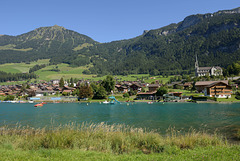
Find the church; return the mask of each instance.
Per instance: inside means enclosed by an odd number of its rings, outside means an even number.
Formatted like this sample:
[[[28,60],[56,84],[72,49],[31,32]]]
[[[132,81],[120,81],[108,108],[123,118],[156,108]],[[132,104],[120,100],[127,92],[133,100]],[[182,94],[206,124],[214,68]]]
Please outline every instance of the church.
[[[196,77],[205,76],[217,76],[222,75],[223,71],[222,73],[222,68],[218,66],[208,67],[199,67],[197,58],[197,54],[196,56],[195,69],[195,73]]]

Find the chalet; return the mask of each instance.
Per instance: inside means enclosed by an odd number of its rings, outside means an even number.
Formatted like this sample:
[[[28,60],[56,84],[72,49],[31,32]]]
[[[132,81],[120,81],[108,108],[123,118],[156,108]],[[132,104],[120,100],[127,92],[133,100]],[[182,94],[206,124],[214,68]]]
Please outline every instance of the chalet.
[[[130,85],[130,89],[132,89],[134,91],[141,92],[142,88],[142,86],[138,83],[132,83],[134,84]]]
[[[157,89],[161,86],[158,84],[150,84],[148,85],[149,91],[145,92],[141,92],[137,94],[137,98],[140,99],[144,99],[151,100],[158,99],[156,97]]]
[[[156,91],[149,91],[147,92],[141,92],[137,94],[137,98],[140,99],[151,100],[155,99],[156,95]]]
[[[231,98],[232,91],[232,87],[227,84],[227,83],[219,81],[220,82],[215,82],[205,87],[204,92],[205,96],[220,98]]]
[[[71,90],[72,93],[75,89],[75,88],[67,86],[64,86],[62,90],[64,91],[65,90]]]
[[[183,84],[184,90],[190,89],[192,86],[192,82],[186,82]]]
[[[126,93],[130,90],[127,89],[129,88],[124,85],[118,85],[120,84],[116,85],[115,86],[115,87],[119,93]]]
[[[222,82],[228,85],[228,80],[224,80],[220,81],[199,81],[195,83],[195,87],[196,89],[199,93],[204,92],[204,89],[208,86],[214,83],[218,82]]]
[[[150,84],[148,85],[149,91],[149,92],[153,92],[157,91],[157,89],[161,86],[158,84]]]

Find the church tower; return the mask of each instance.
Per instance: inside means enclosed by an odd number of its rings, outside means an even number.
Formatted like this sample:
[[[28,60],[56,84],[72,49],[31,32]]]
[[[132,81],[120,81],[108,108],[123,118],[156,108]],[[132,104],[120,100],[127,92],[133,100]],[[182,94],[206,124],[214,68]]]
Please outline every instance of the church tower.
[[[199,68],[197,57],[197,55],[196,55],[195,68],[195,69]]]
[[[195,75],[198,76],[199,65],[198,64],[197,56],[196,54],[195,67]]]

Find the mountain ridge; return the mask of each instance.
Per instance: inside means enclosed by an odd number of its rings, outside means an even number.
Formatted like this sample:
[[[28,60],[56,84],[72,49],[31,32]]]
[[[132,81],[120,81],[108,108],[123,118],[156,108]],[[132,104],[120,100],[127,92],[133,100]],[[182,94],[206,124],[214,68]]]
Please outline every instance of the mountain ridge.
[[[224,67],[239,59],[240,37],[240,7],[232,10],[224,10],[213,13],[191,15],[186,17],[183,21],[165,26],[160,28],[147,31],[145,30],[142,35],[130,39],[108,42],[110,43],[100,43],[87,36],[57,25],[46,27],[41,27],[24,34],[16,36],[10,36],[6,35],[0,36],[0,56],[4,58],[0,60],[0,63],[17,62],[28,62],[33,60],[49,58],[52,64],[63,63],[67,63],[73,66],[80,66],[92,63],[94,65],[85,73],[100,74],[126,74],[149,73],[155,74],[169,73],[192,72],[195,55],[197,54],[200,60],[200,65],[218,65]]]

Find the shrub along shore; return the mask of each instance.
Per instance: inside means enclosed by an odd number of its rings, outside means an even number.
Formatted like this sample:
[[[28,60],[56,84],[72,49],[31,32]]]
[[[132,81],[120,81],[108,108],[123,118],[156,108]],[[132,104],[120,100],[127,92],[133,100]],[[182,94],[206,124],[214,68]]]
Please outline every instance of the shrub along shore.
[[[70,124],[56,127],[36,129],[28,127],[21,127],[19,126],[14,128],[4,127],[0,127],[0,160],[42,160],[46,159],[61,160],[197,160],[238,160],[240,157],[240,146],[228,143],[226,139],[215,134],[208,134],[205,132],[198,132],[192,129],[184,133],[178,131],[173,128],[169,128],[167,136],[162,136],[158,133],[153,131],[148,131],[145,129],[131,127],[123,125],[108,125],[103,123],[99,124],[83,123],[80,125]],[[237,136],[240,140],[240,131]]]

